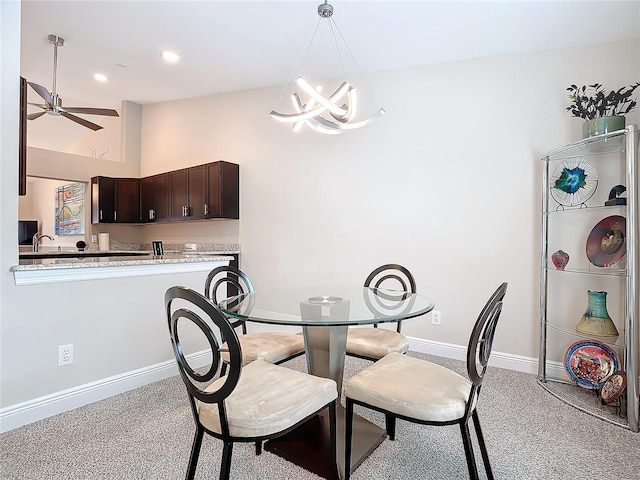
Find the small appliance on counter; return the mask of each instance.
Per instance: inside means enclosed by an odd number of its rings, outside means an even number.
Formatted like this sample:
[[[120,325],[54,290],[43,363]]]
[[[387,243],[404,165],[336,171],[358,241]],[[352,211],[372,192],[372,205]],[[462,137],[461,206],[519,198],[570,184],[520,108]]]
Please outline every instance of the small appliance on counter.
[[[110,250],[110,246],[109,233],[98,233],[98,243],[99,251],[108,251]]]

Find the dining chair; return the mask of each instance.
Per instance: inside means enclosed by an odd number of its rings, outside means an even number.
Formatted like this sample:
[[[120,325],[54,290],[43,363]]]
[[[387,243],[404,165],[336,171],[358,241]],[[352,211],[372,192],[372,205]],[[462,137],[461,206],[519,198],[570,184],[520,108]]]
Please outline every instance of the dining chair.
[[[395,330],[380,328],[375,323],[372,327],[352,327],[348,329],[346,353],[349,356],[376,361],[391,352],[406,353],[409,347],[407,338],[401,334],[402,321],[397,321]],[[413,276],[407,268],[397,264],[385,264],[375,269],[369,274],[364,283],[364,287],[368,287],[376,289],[381,288],[416,293],[416,284]]]
[[[255,442],[257,455],[261,453],[261,442],[285,434],[325,409],[329,410],[329,437],[333,478],[338,478],[336,458],[336,412],[337,386],[335,381],[269,363],[258,359],[245,365],[238,336],[234,328],[218,307],[200,293],[184,287],[176,286],[166,290],[164,301],[172,346],[180,375],[185,384],[196,428],[186,475],[187,480],[194,479],[204,433],[224,441],[219,479],[229,479],[233,446],[235,442]],[[204,334],[211,365],[198,368],[190,365],[186,347],[193,344],[194,350],[201,351],[201,343],[196,342]],[[221,374],[222,360],[221,338],[225,339],[225,349],[229,359],[227,375]]]
[[[227,317],[233,327],[241,329],[240,343],[242,347],[243,359],[243,364],[247,364],[258,359],[275,364],[279,364],[305,354],[304,339],[302,335],[283,332],[271,332],[247,333],[246,321]],[[209,272],[205,282],[205,296],[217,305],[223,300],[230,297],[255,292],[254,287],[247,274],[234,266],[220,266]],[[228,361],[228,354],[223,352],[223,360]],[[223,374],[226,369],[223,364]],[[239,297],[238,302],[243,300]],[[233,307],[233,302],[229,306]]]
[[[478,479],[478,473],[470,434],[469,421],[473,421],[487,477],[493,480],[493,475],[477,412],[478,399],[491,351],[496,326],[501,313],[503,301],[508,283],[503,283],[491,296],[479,315],[471,334],[468,346],[466,363],[468,379],[449,369],[428,361],[394,352],[352,376],[345,385],[346,408],[345,465],[350,465],[353,428],[354,404],[385,413],[386,432],[391,440],[395,440],[396,418],[419,424],[436,425],[459,425],[461,431],[466,460],[471,480]],[[348,470],[345,479],[350,478]]]

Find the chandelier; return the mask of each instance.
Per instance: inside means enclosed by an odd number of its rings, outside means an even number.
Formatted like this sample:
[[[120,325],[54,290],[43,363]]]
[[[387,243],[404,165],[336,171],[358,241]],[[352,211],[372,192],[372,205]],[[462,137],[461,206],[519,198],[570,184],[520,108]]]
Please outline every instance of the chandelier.
[[[273,111],[270,112],[271,117],[281,122],[291,124],[294,133],[306,126],[317,132],[325,134],[338,134],[367,125],[385,112],[376,99],[352,53],[332,17],[334,8],[326,1],[318,7],[319,19],[293,70]],[[327,60],[327,48],[333,48],[337,82],[326,91],[321,83],[311,80],[313,66],[319,51]],[[284,97],[289,97],[291,105],[289,114],[277,111]],[[320,45],[319,32],[324,35],[329,47]],[[369,107],[369,112],[363,112],[365,102]],[[363,103],[362,92],[367,95]],[[359,82],[357,90],[355,80]],[[325,85],[330,84],[330,79]],[[291,81],[295,78],[295,84]]]

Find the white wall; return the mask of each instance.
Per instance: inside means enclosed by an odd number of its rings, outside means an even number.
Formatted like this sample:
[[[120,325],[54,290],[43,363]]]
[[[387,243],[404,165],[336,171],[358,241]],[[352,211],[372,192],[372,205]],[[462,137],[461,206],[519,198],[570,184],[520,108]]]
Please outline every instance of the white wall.
[[[638,79],[640,44],[633,42],[487,59],[382,73],[368,78],[388,114],[370,127],[338,137],[321,137],[306,131],[296,137],[266,115],[274,107],[280,87],[146,106],[142,110],[142,162],[87,163],[86,157],[29,149],[29,174],[83,180],[93,175],[144,175],[220,159],[241,164],[241,221],[181,224],[177,235],[169,226],[132,227],[142,237],[165,233],[188,239],[193,235],[231,237],[237,233],[242,247],[242,264],[258,284],[295,282],[315,283],[331,278],[360,282],[373,267],[388,260],[403,263],[415,273],[420,291],[434,298],[443,315],[443,327],[431,327],[426,318],[405,322],[406,334],[457,344],[465,343],[473,320],[489,292],[503,279],[511,283],[494,350],[528,356],[537,354],[538,266],[540,155],[553,147],[580,138],[581,122],[564,113],[566,85],[599,81],[611,86],[626,85]],[[169,346],[143,350],[150,335],[159,341],[165,321],[138,307],[112,329],[99,304],[112,285],[98,281],[74,285],[15,286],[9,268],[17,263],[17,160],[18,121],[20,2],[0,1],[2,70],[1,75],[0,252],[0,348],[2,408],[171,358]],[[75,343],[77,356],[73,367],[55,367],[57,344]],[[161,292],[167,286],[159,279],[143,287]],[[140,287],[131,280],[119,284],[133,291]],[[127,339],[124,346],[116,345],[115,338]],[[195,276],[184,279],[197,284]]]
[[[567,85],[600,82],[614,89],[638,80],[640,49],[637,41],[481,59],[381,73],[367,78],[387,113],[371,126],[339,136],[328,137],[305,131],[297,135],[267,115],[279,97],[280,88],[239,92],[143,106],[141,174],[146,175],[223,158],[241,165],[241,216],[239,233],[243,267],[258,285],[297,283],[323,283],[330,280],[361,281],[371,269],[385,262],[403,263],[415,274],[419,291],[432,297],[443,316],[443,326],[434,328],[427,317],[404,323],[404,333],[418,338],[464,345],[477,314],[492,290],[503,280],[510,284],[495,350],[536,358],[538,343],[538,319],[541,155],[555,147],[581,138],[582,121],[567,114]],[[636,124],[640,116],[636,111],[629,119]]]

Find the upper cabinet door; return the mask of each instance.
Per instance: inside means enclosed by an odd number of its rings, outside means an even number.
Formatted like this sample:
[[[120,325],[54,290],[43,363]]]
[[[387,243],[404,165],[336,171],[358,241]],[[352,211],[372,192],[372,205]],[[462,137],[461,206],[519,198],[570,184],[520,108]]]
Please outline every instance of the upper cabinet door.
[[[170,217],[170,198],[169,173],[164,173],[155,176],[154,192],[155,212],[155,221],[161,222],[164,221],[168,221]]]
[[[227,162],[219,161],[205,165],[207,168],[207,199],[206,218],[222,218],[239,219],[239,165]]]
[[[205,219],[206,191],[206,172],[205,165],[194,167],[192,167],[187,170],[188,178],[188,218],[190,220]]]
[[[100,176],[91,178],[91,194],[92,224],[103,223],[112,223],[114,220],[114,179]]]
[[[141,218],[142,222],[156,222],[155,189],[155,176],[151,177],[146,177],[141,179],[140,184],[141,194],[140,192],[141,202]]]
[[[141,220],[146,223],[169,221],[169,174],[165,173],[141,179]]]
[[[170,220],[172,221],[187,220],[188,198],[188,182],[187,169],[175,171],[169,173],[170,208]]]
[[[116,178],[114,181],[114,222],[119,223],[138,223],[141,221],[140,210],[140,179],[136,178]]]

